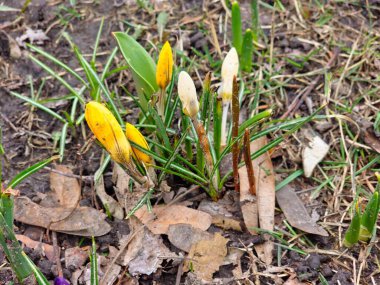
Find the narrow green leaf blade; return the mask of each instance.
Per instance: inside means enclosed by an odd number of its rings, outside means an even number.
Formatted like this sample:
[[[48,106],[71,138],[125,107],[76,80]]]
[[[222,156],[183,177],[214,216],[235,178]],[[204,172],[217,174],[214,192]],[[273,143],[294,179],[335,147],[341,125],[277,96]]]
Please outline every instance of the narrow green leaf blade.
[[[53,161],[59,158],[59,156],[54,156],[39,162],[24,170],[18,174],[11,180],[7,186],[9,188],[13,188],[23,181],[26,178],[33,174],[47,165]]]
[[[232,5],[231,11],[232,23],[232,43],[233,47],[235,47],[239,55],[241,54],[243,40],[242,39],[242,28],[241,15],[239,3],[236,0]]]
[[[241,69],[246,72],[251,72],[252,68],[253,45],[253,34],[251,30],[247,29],[244,35],[244,37],[242,47],[240,63],[241,65]]]

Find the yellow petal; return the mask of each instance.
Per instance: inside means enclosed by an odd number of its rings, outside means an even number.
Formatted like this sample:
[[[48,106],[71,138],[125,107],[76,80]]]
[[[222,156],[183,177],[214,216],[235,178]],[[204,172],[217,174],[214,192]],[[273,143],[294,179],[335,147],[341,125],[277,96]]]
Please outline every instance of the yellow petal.
[[[172,76],[173,65],[173,61],[172,50],[170,45],[168,41],[163,45],[163,46],[160,53],[157,65],[156,72],[156,80],[157,84],[160,88],[164,90],[166,88],[170,81]]]
[[[183,109],[183,111],[187,116],[192,117],[196,116],[199,110],[199,103],[197,98],[196,89],[193,81],[188,73],[184,71],[181,71],[178,78],[178,94],[182,103]]]
[[[221,94],[223,101],[227,101],[231,100],[232,96],[233,80],[234,77],[237,77],[239,68],[239,60],[237,52],[235,48],[231,48],[231,49],[227,54],[223,62],[222,67],[221,73],[222,81],[221,90]]]
[[[144,137],[139,131],[136,127],[129,123],[126,123],[126,134],[127,138],[129,141],[134,143],[145,149],[150,150],[149,146]],[[131,146],[133,151],[134,157],[140,161],[141,161],[147,164],[151,163],[152,161],[151,157],[145,153],[138,149],[132,146]]]
[[[85,115],[86,120],[89,127],[95,136],[98,140],[110,154],[113,160],[123,165],[129,164],[131,153],[131,147],[122,129],[117,120],[114,116],[103,104],[93,101],[86,104]]]

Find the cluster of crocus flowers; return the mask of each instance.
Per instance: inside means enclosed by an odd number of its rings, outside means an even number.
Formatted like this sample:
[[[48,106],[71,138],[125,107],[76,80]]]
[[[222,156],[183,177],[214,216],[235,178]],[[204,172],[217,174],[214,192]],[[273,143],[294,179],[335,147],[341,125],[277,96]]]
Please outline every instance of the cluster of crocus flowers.
[[[139,183],[148,187],[150,187],[151,182],[149,178],[143,175],[137,170],[132,157],[146,166],[148,166],[153,163],[153,159],[145,153],[130,144],[131,142],[145,149],[150,149],[143,135],[132,125],[128,123],[126,125],[126,133],[123,132],[122,128],[113,114],[107,107],[100,103],[95,101],[92,101],[86,104],[85,115],[86,120],[89,127],[97,139],[107,151],[113,160],[122,166],[128,173],[134,179]]]
[[[166,89],[170,82],[172,77],[173,67],[173,59],[172,50],[170,45],[167,40],[163,46],[160,52],[156,70],[156,82],[160,89],[158,97],[157,108],[158,114],[162,117],[164,116],[165,102],[166,98],[165,93],[166,95]]]
[[[197,117],[199,110],[199,103],[197,97],[196,89],[193,81],[189,74],[185,71],[181,71],[178,78],[178,94],[182,104],[183,113],[191,119],[196,130],[199,142],[205,157],[206,163],[207,168],[209,173],[212,173],[213,166],[213,162],[210,149],[210,144],[207,135],[206,135],[204,127]],[[212,180],[214,189],[218,189],[217,181],[217,177],[215,175]]]
[[[239,66],[239,60],[237,52],[235,48],[231,48],[231,50],[227,54],[223,62],[221,71],[221,75],[222,79],[221,86],[219,90],[219,94],[222,98],[223,108],[221,135],[221,145],[224,146],[226,145],[227,135],[226,128],[227,130],[227,119],[229,107],[232,101],[233,85],[234,78],[236,78],[238,74]]]

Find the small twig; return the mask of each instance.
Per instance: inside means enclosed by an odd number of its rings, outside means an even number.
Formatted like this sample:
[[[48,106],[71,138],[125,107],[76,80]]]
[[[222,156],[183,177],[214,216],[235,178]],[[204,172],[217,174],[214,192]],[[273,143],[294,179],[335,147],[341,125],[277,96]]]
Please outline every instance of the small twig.
[[[239,100],[238,96],[239,90],[236,78],[236,75],[233,80],[232,104],[232,136],[231,138],[233,142],[238,136],[239,122],[239,115],[240,111],[239,104]],[[235,191],[238,192],[240,191],[239,178],[238,170],[239,158],[239,144],[237,140],[233,145],[232,147],[233,167],[233,172]]]
[[[252,165],[250,146],[250,133],[249,129],[245,129],[244,140],[244,158],[248,176],[249,184],[249,188],[250,192],[252,195],[256,195],[256,190],[255,185],[254,174],[253,163]]]
[[[54,231],[52,231],[52,239],[53,243],[54,255],[57,267],[59,277],[63,277],[62,264],[61,266],[60,255],[60,249],[58,245],[57,238],[57,233]]]

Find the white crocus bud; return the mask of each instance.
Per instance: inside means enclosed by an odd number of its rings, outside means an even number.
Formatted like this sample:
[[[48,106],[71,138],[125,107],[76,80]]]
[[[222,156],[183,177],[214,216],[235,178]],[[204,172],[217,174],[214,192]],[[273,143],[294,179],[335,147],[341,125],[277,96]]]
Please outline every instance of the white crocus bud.
[[[221,91],[221,96],[223,100],[223,102],[230,101],[231,101],[232,97],[233,81],[234,77],[237,77],[239,68],[239,60],[237,52],[235,48],[231,48],[231,49],[227,54],[223,62],[221,71],[222,83],[220,93]]]
[[[178,82],[178,94],[182,103],[184,113],[191,118],[194,118],[197,114],[199,110],[199,103],[197,98],[196,89],[194,83],[192,79],[187,72],[183,71],[181,71],[179,75]]]

